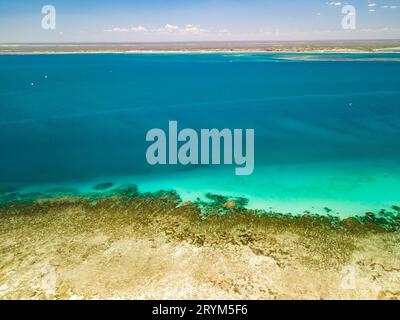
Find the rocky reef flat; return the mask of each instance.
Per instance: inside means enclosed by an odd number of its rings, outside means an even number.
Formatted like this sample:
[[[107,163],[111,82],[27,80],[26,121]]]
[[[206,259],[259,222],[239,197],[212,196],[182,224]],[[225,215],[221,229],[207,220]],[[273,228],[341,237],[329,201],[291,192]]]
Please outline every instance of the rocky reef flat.
[[[211,194],[207,203],[183,203],[175,192],[162,192],[151,194],[141,194],[132,186],[105,194],[83,196],[57,190],[57,196],[33,195],[17,201],[15,190],[7,190],[8,200],[0,205],[0,299],[264,299],[400,299],[400,247],[399,214],[395,207],[388,216],[369,213],[364,217],[342,220],[327,216],[291,216],[246,210],[246,199],[229,199]]]

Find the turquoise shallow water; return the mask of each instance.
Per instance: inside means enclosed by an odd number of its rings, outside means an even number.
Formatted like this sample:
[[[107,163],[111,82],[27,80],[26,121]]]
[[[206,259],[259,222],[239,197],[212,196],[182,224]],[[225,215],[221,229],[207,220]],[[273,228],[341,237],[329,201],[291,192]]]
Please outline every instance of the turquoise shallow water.
[[[77,189],[81,192],[93,192],[92,186],[104,182],[113,182],[117,185],[135,182],[143,192],[174,188],[186,200],[204,197],[207,192],[233,196],[244,196],[250,200],[248,207],[301,214],[306,211],[320,214],[333,213],[342,216],[357,215],[389,208],[400,203],[400,54],[116,54],[84,54],[80,55],[52,55],[0,56],[0,186],[22,186],[22,192],[43,191],[60,187]],[[151,167],[145,162],[146,132],[155,127],[167,129],[169,120],[177,120],[180,128],[255,128],[255,173],[248,177],[234,176],[234,167],[187,167],[181,166]]]

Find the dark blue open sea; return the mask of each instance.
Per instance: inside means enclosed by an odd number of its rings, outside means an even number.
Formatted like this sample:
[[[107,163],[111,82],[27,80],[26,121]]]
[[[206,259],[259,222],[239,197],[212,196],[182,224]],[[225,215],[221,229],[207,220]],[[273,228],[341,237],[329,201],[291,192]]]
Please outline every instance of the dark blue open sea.
[[[44,191],[56,188],[71,188],[90,193],[96,184],[110,182],[116,186],[129,183],[137,184],[142,191],[175,190],[186,200],[201,198],[208,192],[231,196],[242,196],[249,199],[248,208],[269,209],[284,213],[302,213],[306,211],[322,214],[329,212],[342,216],[357,215],[389,208],[400,203],[400,54],[214,54],[87,54],[65,55],[0,55],[0,185],[3,191],[15,186],[21,188],[20,192]],[[244,128],[255,128],[255,170],[252,176],[235,176],[233,166],[191,167],[178,166],[154,167],[147,164],[145,155],[148,144],[144,139],[148,130],[159,127],[167,130],[169,120],[177,120],[180,128]]]

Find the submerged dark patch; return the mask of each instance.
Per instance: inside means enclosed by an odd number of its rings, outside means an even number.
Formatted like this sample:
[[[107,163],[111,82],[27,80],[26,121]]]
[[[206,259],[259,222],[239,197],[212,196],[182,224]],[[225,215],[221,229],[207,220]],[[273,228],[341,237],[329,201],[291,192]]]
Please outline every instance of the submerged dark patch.
[[[3,194],[12,193],[16,192],[20,190],[20,188],[15,186],[0,186],[0,194]]]
[[[101,190],[106,190],[112,188],[114,185],[114,183],[101,183],[103,184],[99,184],[93,187],[94,190],[103,191]]]

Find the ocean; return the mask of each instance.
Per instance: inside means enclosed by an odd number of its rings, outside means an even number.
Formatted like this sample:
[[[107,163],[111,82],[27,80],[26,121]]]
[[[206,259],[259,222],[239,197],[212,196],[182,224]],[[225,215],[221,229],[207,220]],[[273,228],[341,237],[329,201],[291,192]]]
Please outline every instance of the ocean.
[[[312,213],[345,217],[391,209],[400,205],[400,57],[397,53],[389,54],[344,54],[232,53],[172,54],[91,54],[51,55],[0,55],[0,192],[3,198],[16,190],[21,194],[72,189],[84,194],[105,191],[93,189],[96,185],[108,183],[111,188],[135,183],[141,191],[174,190],[185,200],[205,199],[208,193],[249,199],[248,208],[292,214]],[[255,170],[251,176],[235,176],[234,166],[150,166],[146,161],[146,133],[153,128],[167,129],[171,120],[178,121],[180,128],[255,129]]]

